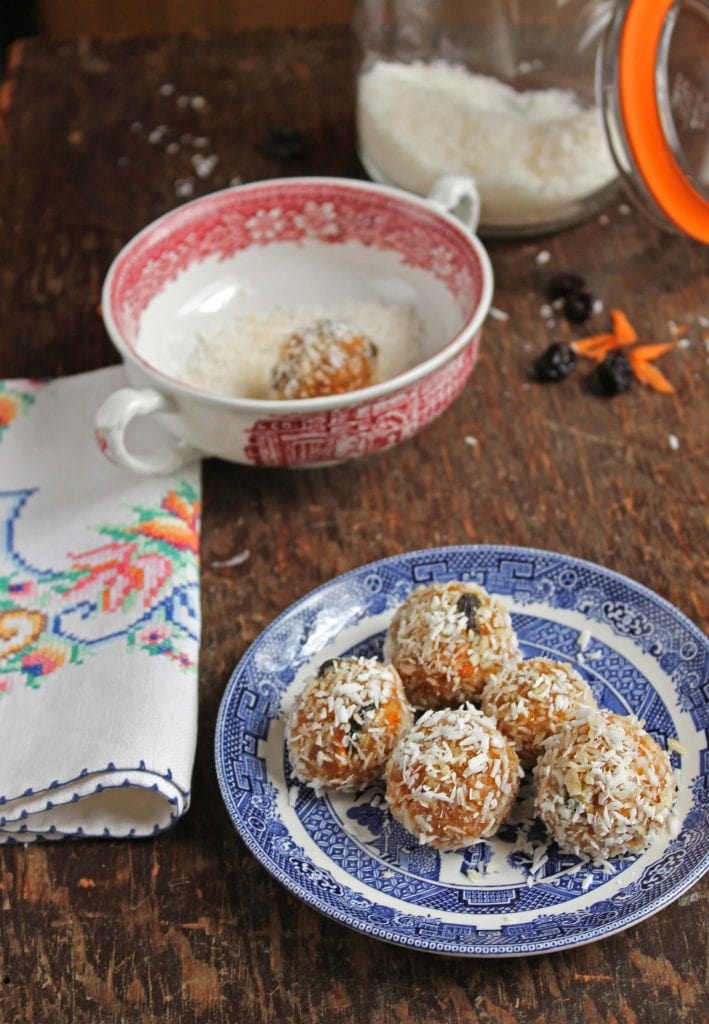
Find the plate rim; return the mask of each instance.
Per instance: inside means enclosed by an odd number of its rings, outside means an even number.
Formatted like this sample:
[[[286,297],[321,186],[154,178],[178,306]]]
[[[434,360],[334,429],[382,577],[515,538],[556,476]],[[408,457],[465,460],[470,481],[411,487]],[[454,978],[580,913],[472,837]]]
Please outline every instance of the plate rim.
[[[709,651],[709,639],[687,615],[665,598],[646,585],[601,564],[560,551],[517,545],[485,543],[439,545],[432,547],[408,549],[361,564],[334,576],[308,591],[292,602],[268,623],[249,644],[231,671],[221,699],[215,727],[214,750],[216,773],[222,799],[233,827],[249,851],[278,883],[308,906],[334,921],[362,935],[375,938],[401,948],[459,958],[503,959],[560,952],[585,945],[620,933],[651,917],[679,898],[702,879],[709,869],[709,847],[699,863],[680,881],[645,907],[633,912],[620,924],[601,925],[589,930],[589,934],[559,940],[559,936],[525,941],[534,948],[506,949],[503,941],[492,947],[462,948],[457,942],[402,935],[388,927],[354,920],[347,912],[340,913],[302,887],[266,855],[256,840],[237,818],[222,767],[222,742],[228,709],[241,667],[258,647],[264,635],[304,605],[329,588],[381,566],[419,557],[449,556],[452,552],[469,554],[501,552],[512,556],[519,555],[535,559],[552,557],[615,579],[668,612],[695,636],[701,647]],[[471,912],[463,916],[472,925],[485,919]]]

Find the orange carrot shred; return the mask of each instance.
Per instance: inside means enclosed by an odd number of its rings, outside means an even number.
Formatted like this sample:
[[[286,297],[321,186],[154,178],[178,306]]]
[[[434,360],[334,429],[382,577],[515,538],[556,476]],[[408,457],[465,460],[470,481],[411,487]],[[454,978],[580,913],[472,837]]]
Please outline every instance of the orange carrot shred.
[[[638,346],[631,351],[631,362],[635,359],[649,361],[656,359],[674,347],[674,342],[666,342],[668,343],[650,344],[646,344]]]
[[[657,392],[665,394],[675,394],[676,392],[673,386],[656,366],[645,360],[641,359],[631,361],[634,374],[639,381]]]
[[[630,323],[625,313],[617,309],[611,309],[610,313],[613,325],[613,331],[616,341],[619,346],[623,346],[631,344],[637,340],[637,333]]]
[[[601,333],[577,340],[571,343],[571,347],[580,355],[588,355],[599,350],[607,350],[615,346],[615,336],[611,333]]]

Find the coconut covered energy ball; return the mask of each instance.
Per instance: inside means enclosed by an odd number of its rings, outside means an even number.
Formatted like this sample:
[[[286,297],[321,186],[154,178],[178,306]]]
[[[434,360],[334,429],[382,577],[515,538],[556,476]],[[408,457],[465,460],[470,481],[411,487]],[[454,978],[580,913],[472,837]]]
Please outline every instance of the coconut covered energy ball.
[[[377,351],[372,341],[343,321],[323,319],[290,334],[280,345],[277,358],[271,370],[270,381],[271,396],[280,399],[303,399],[349,392],[365,387],[373,382]]]
[[[453,581],[433,584],[415,590],[396,611],[386,635],[384,653],[399,671],[409,700],[416,708],[436,708],[478,699],[488,679],[503,668],[507,661],[517,656],[518,646],[509,613],[499,598],[489,594],[483,587],[468,582]]]
[[[492,721],[471,704],[463,707],[427,711],[397,745],[386,769],[386,798],[392,814],[420,842],[441,850],[452,850],[467,846],[494,834],[510,811],[516,797],[522,772],[516,752]]]
[[[576,718],[579,711],[596,709],[596,701],[589,685],[570,664],[539,657],[510,663],[486,684],[481,700],[481,706],[484,713],[496,719],[498,728],[513,744],[524,766],[532,766],[542,751],[544,741]]]
[[[335,658],[324,662],[315,677],[308,681],[291,714],[286,731],[286,742],[294,774],[302,781],[316,788],[328,787],[355,792],[365,788],[381,777],[386,763],[398,741],[413,724],[413,715],[396,669],[373,658]]]
[[[622,716],[606,710],[595,710],[583,720],[577,720],[549,739],[534,770],[537,789],[534,809],[562,850],[585,854],[598,861],[617,855],[642,852],[656,836],[667,829],[675,791],[673,773],[668,755],[643,728],[636,716]]]

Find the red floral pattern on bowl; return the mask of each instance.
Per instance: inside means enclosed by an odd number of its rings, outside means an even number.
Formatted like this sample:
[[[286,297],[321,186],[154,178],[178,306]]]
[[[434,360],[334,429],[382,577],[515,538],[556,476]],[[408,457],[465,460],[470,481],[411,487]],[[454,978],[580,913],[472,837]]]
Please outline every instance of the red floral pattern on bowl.
[[[274,466],[312,465],[370,454],[406,440],[444,410],[462,389],[476,362],[481,327],[491,299],[492,275],[486,254],[477,239],[458,222],[424,200],[373,184],[342,179],[305,178],[256,183],[215,193],[179,207],[139,233],[116,257],[104,284],[103,309],[107,328],[125,363],[130,383],[145,396],[157,392],[160,398],[139,402],[113,396],[97,416],[97,441],[109,457],[142,472],[169,471],[196,454],[212,454],[237,462]],[[298,262],[324,252],[334,262],[356,249],[372,261],[372,278],[376,277],[378,257],[393,258],[412,290],[422,273],[437,283],[438,305],[455,309],[460,328],[453,337],[442,337],[436,349],[412,369],[358,392],[290,403],[212,396],[175,379],[166,367],[147,360],[140,347],[141,319],[157,300],[174,306],[191,298],[181,285],[187,273],[210,259],[224,271],[257,250],[267,252],[294,245]],[[160,412],[169,431],[180,441],[168,452],[146,459],[129,455],[123,433],[133,415]],[[438,307],[428,310],[428,320],[438,322]],[[327,296],[328,281],[323,282],[323,296]]]

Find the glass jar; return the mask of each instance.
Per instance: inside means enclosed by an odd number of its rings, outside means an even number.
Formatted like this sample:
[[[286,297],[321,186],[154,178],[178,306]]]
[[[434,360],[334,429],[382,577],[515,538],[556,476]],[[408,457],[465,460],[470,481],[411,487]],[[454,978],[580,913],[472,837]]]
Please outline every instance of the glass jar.
[[[622,180],[630,183],[636,197],[663,226],[677,228],[709,242],[709,115],[709,0],[488,0],[479,4],[454,0],[360,0],[354,24],[360,48],[357,90],[357,128],[360,159],[370,178],[426,195],[442,174],[470,175],[476,183],[481,199],[480,234],[491,236],[537,235],[583,220],[605,206]],[[641,139],[653,104],[657,104],[661,138]],[[692,192],[678,224],[676,212],[677,189]],[[666,150],[682,182],[670,184]],[[658,199],[674,194],[670,210]],[[659,194],[652,178],[665,178]],[[685,106],[682,126],[677,110]]]

